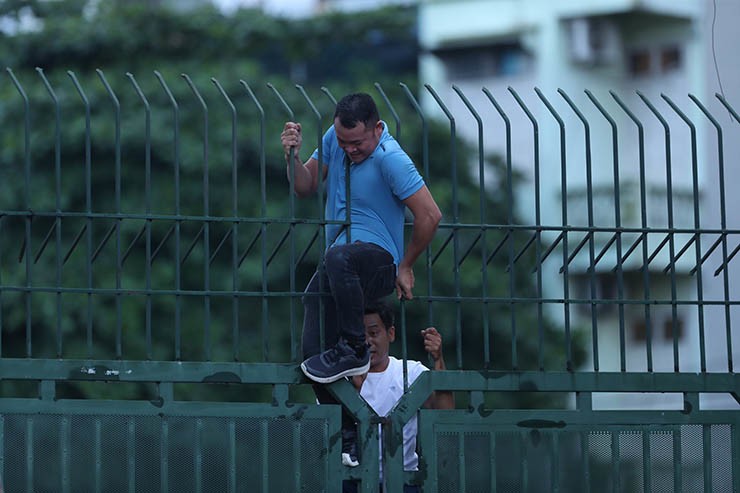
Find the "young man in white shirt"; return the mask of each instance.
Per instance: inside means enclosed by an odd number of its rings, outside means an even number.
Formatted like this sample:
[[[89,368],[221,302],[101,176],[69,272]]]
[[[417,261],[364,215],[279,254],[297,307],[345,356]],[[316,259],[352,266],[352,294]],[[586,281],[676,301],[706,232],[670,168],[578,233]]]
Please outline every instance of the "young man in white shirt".
[[[368,373],[352,377],[352,381],[362,397],[379,416],[387,416],[404,393],[403,361],[389,355],[390,345],[395,339],[395,331],[393,309],[387,302],[381,300],[366,304],[364,318],[366,342],[369,346],[370,356],[370,368]],[[416,453],[417,419],[415,415],[403,428],[404,470],[411,471],[418,469],[418,457]],[[446,370],[442,350],[442,337],[433,326],[420,331],[425,350],[432,357],[434,370]],[[450,391],[434,391],[423,406],[432,409],[454,409],[455,405],[454,394]],[[407,360],[408,386],[412,385],[418,376],[429,369],[419,361]],[[357,492],[357,484],[347,482],[344,486],[344,493]],[[419,492],[418,485],[404,485],[404,493]],[[380,466],[381,491],[383,491],[382,460]],[[342,460],[355,460],[351,456]]]

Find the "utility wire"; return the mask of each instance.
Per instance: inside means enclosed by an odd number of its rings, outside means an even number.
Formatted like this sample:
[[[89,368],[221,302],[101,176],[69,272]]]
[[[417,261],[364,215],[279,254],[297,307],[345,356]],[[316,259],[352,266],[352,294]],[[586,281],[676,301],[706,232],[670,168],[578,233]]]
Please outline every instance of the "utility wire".
[[[720,92],[723,98],[725,97],[720,74],[716,55],[715,38],[715,31],[717,8],[717,1],[713,0],[713,13],[711,29],[711,46],[714,65],[715,70],[719,86]]]

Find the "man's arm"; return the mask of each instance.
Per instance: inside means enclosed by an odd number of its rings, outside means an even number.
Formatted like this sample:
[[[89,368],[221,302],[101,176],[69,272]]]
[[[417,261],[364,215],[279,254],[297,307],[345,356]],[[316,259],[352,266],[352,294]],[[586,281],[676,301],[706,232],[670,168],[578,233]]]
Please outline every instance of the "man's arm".
[[[316,192],[318,185],[318,172],[319,164],[317,160],[313,158],[309,158],[305,163],[301,162],[300,155],[300,151],[302,142],[301,127],[300,123],[290,122],[286,122],[284,129],[281,135],[281,142],[284,152],[286,163],[286,172],[289,182],[291,178],[290,166],[291,153],[294,161],[294,179],[293,188],[297,196],[302,197],[309,196]],[[323,169],[324,177],[326,176],[326,169]]]
[[[413,264],[433,239],[442,216],[440,211],[428,188],[425,185],[403,202],[410,209],[414,217],[411,239],[405,251],[403,259],[399,265],[396,286],[398,298],[413,299],[412,291],[414,284]]]
[[[442,352],[442,338],[438,331],[433,326],[421,331],[422,336],[424,339],[424,345],[425,349],[431,356],[434,362],[434,370],[445,370],[446,368]],[[454,409],[456,404],[453,391],[435,391],[424,403],[424,408],[437,409]]]

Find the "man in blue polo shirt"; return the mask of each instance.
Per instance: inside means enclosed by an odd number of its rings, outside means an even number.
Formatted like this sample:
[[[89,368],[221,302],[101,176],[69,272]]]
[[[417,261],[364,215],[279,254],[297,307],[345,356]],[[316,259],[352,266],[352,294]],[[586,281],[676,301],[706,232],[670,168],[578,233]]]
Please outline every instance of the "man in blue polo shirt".
[[[367,373],[370,363],[369,353],[365,344],[364,311],[365,301],[383,297],[396,290],[398,298],[411,299],[414,283],[413,264],[431,241],[441,219],[441,213],[413,162],[387,130],[387,125],[380,119],[376,105],[370,94],[358,93],[345,96],[337,103],[333,125],[323,136],[321,157],[317,149],[305,163],[300,160],[302,138],[300,122],[286,122],[281,138],[290,177],[290,156],[294,159],[294,191],[300,197],[310,196],[317,191],[320,171],[326,186],[325,219],[344,222],[349,208],[350,225],[348,229],[335,224],[326,225],[327,248],[322,269],[317,269],[305,290],[302,344],[304,360],[300,367],[308,378],[319,384],[327,384],[343,378]],[[324,321],[326,348],[322,353],[319,339],[320,275],[324,275]],[[404,248],[404,215],[407,206],[414,218],[411,240]],[[319,403],[336,403],[321,385],[315,387]],[[350,179],[348,204],[346,176]]]

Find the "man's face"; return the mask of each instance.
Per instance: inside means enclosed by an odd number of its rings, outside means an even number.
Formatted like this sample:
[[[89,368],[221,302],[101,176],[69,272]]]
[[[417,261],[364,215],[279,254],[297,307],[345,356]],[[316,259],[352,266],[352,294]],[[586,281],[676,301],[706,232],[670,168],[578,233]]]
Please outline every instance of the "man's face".
[[[366,341],[370,346],[370,371],[384,371],[388,365],[390,344],[395,340],[395,327],[386,328],[378,313],[364,315],[364,323],[365,327]]]
[[[360,122],[353,128],[347,128],[342,126],[339,118],[335,118],[334,125],[337,140],[339,145],[345,152],[353,163],[360,163],[369,157],[378,145],[383,129],[382,123],[379,121],[375,126],[368,128],[364,123]]]

